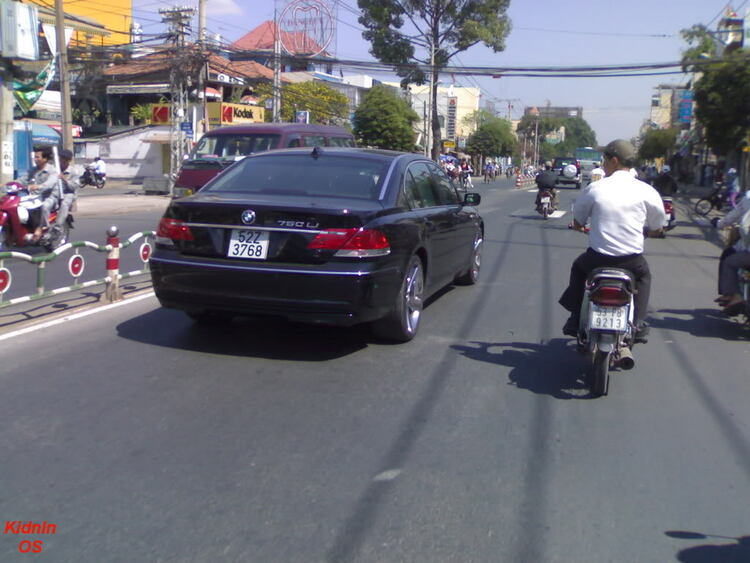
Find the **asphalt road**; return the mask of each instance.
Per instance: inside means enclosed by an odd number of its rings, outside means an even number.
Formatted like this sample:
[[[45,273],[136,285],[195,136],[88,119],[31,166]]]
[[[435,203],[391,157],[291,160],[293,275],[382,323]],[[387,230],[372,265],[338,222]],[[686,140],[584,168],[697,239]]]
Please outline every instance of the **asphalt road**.
[[[713,306],[718,249],[685,214],[667,239],[646,242],[653,276],[651,343],[635,348],[636,369],[615,375],[608,398],[592,398],[582,381],[583,361],[561,330],[566,314],[556,303],[572,260],[587,244],[584,236],[567,229],[569,214],[545,222],[532,211],[534,193],[510,189],[505,180],[489,187],[478,184],[487,228],[483,269],[478,286],[448,288],[425,309],[419,337],[405,345],[380,345],[363,329],[341,330],[246,318],[220,328],[199,328],[178,312],[161,309],[153,296],[0,341],[1,482],[0,513],[4,519],[56,523],[56,534],[0,537],[0,561],[20,561],[19,540],[43,539],[43,557],[50,561],[455,562],[701,562],[750,560],[750,430],[747,329],[717,315]],[[562,209],[568,209],[575,191],[562,193]]]

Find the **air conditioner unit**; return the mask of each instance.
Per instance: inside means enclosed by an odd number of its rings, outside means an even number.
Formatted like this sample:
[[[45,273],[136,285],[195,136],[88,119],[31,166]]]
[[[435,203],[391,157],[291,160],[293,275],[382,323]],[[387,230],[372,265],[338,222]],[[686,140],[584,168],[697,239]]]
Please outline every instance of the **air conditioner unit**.
[[[39,25],[37,7],[31,4],[24,4],[20,2],[8,0],[0,0],[0,54],[3,58],[33,60],[39,60],[38,31]]]

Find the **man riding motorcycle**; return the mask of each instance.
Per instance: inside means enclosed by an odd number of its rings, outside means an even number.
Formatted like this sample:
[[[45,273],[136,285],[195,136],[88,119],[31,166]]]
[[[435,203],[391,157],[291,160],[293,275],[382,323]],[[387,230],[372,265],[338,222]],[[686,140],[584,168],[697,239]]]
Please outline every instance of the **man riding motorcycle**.
[[[51,148],[46,147],[34,149],[34,168],[30,169],[25,175],[19,178],[18,182],[27,187],[31,193],[40,192],[43,200],[38,212],[40,216],[34,222],[34,232],[31,238],[32,242],[37,242],[41,237],[44,228],[49,226],[49,216],[59,203],[60,197],[58,185],[59,175],[52,160],[53,156]]]
[[[538,189],[535,201],[535,206],[537,209],[540,204],[541,193],[546,192],[550,193],[552,199],[551,204],[551,209],[555,211],[558,207],[558,193],[555,188],[556,180],[556,175],[550,170],[544,170],[535,176],[535,180]]]
[[[643,255],[644,245],[644,223],[652,235],[660,232],[665,219],[664,207],[660,196],[651,186],[633,177],[629,171],[635,163],[636,151],[632,144],[619,138],[602,149],[604,157],[602,165],[607,177],[590,185],[578,199],[573,209],[573,228],[583,232],[586,224],[590,222],[589,248],[574,261],[570,273],[569,285],[558,302],[571,313],[563,328],[563,334],[576,337],[580,322],[579,316],[584,293],[584,285],[589,273],[597,267],[623,268],[631,272],[635,278],[637,290],[634,301],[635,309],[635,342],[646,342],[648,330],[645,320],[650,292],[651,276],[647,261]]]

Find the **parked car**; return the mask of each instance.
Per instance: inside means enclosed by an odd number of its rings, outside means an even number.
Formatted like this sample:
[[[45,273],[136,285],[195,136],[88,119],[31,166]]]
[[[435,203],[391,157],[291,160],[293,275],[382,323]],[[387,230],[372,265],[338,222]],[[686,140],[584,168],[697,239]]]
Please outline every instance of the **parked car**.
[[[273,151],[252,155],[238,162],[203,187],[197,194],[172,201],[160,222],[150,263],[155,294],[164,307],[181,309],[198,322],[222,322],[236,315],[253,314],[277,315],[291,320],[347,326],[370,322],[377,336],[394,341],[409,341],[418,331],[424,301],[449,283],[475,284],[479,275],[484,234],[484,222],[474,207],[481,199],[477,193],[461,193],[437,164],[421,155],[370,149],[316,147]]]
[[[175,188],[181,191],[196,192],[207,182],[234,162],[254,153],[283,148],[311,146],[332,146],[355,147],[355,141],[352,133],[341,127],[310,124],[288,123],[257,123],[244,125],[221,127],[210,131],[201,137],[187,159],[183,163],[175,182]]]
[[[580,163],[575,157],[556,157],[553,162],[553,172],[557,175],[556,186],[563,186],[574,185],[576,189],[580,189],[582,180]]]

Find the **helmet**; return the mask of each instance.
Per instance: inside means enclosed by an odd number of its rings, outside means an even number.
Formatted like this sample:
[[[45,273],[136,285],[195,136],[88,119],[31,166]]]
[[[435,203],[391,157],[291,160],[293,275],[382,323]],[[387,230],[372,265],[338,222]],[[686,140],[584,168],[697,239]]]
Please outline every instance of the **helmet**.
[[[662,169],[663,174],[664,173],[667,173],[671,171],[671,167],[669,165],[665,164]]]

